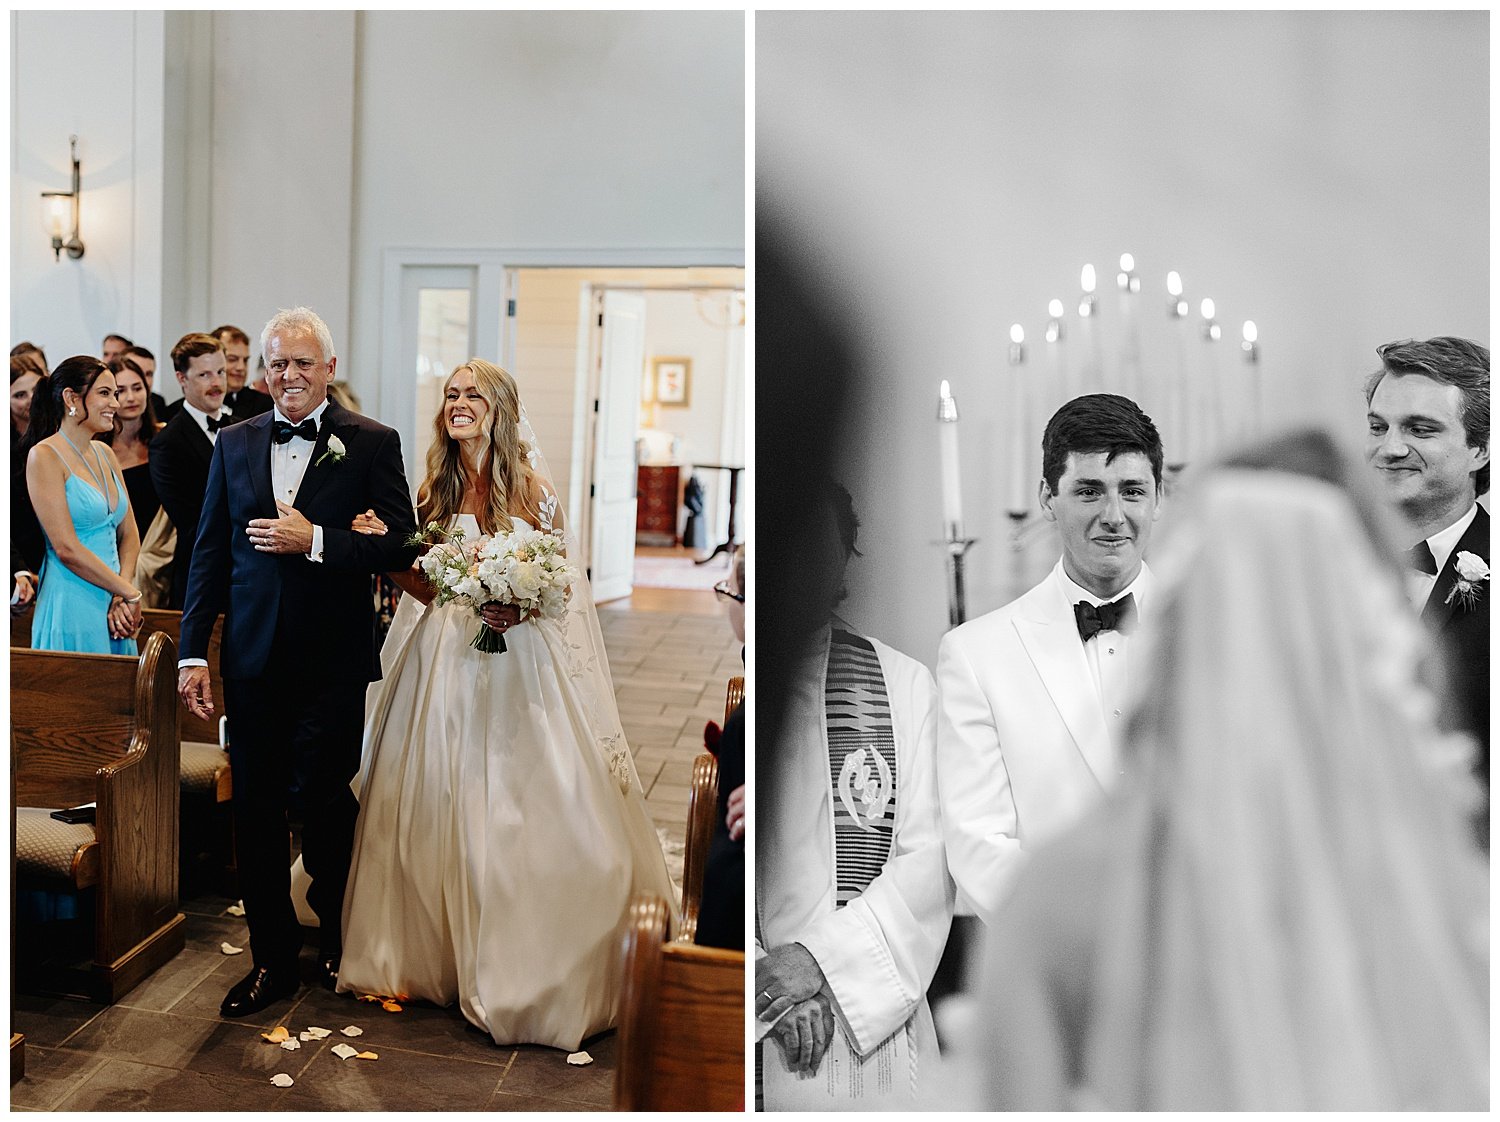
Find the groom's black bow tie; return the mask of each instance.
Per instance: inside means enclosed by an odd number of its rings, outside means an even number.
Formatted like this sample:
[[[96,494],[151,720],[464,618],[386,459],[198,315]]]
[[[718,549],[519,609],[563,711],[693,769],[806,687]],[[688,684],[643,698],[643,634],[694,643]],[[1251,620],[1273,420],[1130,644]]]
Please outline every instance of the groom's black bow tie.
[[[1081,601],[1074,604],[1074,613],[1080,637],[1085,642],[1095,637],[1099,631],[1116,630],[1127,633],[1133,630],[1138,620],[1138,613],[1132,594],[1127,594],[1116,601],[1095,606],[1087,601]]]
[[[1413,547],[1406,554],[1408,566],[1417,571],[1430,575],[1436,575],[1437,569],[1435,558],[1427,542],[1423,540]]]
[[[299,436],[309,441],[316,441],[318,428],[315,420],[310,417],[295,425],[285,421],[277,420],[273,422],[272,440],[277,444],[284,444],[288,442],[295,436]]]
[[[216,433],[227,422],[228,418],[221,416],[217,418],[205,415],[207,430],[210,434]]]

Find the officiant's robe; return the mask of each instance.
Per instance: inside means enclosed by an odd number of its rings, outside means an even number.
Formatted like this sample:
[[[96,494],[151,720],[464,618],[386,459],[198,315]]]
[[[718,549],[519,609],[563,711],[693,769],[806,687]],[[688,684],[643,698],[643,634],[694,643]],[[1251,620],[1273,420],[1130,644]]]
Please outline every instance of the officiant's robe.
[[[947,632],[940,645],[937,676],[941,697],[937,758],[947,856],[960,901],[987,923],[994,921],[1028,849],[1057,836],[1095,807],[1120,773],[1117,745],[1130,688],[1127,682],[1107,704],[1089,660],[1110,656],[1114,647],[1140,674],[1138,634],[1117,642],[1119,632],[1100,633],[1105,650],[1086,651],[1078,631],[1072,603],[1084,593],[1067,579],[1060,560],[1047,577],[1016,601]],[[1130,587],[1143,620],[1148,620],[1154,580],[1145,565]]]
[[[936,1033],[925,995],[943,951],[951,922],[954,888],[947,873],[939,815],[935,769],[936,686],[927,667],[876,640],[868,640],[878,657],[889,699],[896,760],[894,830],[887,860],[864,891],[841,908],[835,906],[834,786],[825,701],[828,643],[823,641],[799,669],[787,712],[785,737],[775,750],[757,756],[757,953],[791,942],[801,943],[817,961],[827,981],[839,1022],[859,1056],[866,1058],[897,1032],[905,1032],[912,1068],[900,1091],[915,1094],[938,1061]],[[768,1082],[767,1107],[775,1110]]]

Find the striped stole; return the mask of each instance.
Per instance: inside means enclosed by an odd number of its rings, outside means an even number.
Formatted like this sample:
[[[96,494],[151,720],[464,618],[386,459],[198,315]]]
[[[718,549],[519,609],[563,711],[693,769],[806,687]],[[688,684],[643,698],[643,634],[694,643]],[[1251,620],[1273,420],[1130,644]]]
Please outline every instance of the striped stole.
[[[842,908],[863,893],[884,868],[891,849],[896,811],[897,764],[889,696],[876,651],[868,639],[836,626],[832,629],[825,683],[825,703],[835,841],[836,906]]]

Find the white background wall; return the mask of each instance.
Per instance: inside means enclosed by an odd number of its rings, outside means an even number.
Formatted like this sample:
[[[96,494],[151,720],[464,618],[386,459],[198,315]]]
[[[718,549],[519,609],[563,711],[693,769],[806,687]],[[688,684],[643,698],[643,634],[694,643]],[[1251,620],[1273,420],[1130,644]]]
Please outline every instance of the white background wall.
[[[738,264],[744,237],[744,17],[740,12],[241,12],[29,13],[12,15],[12,337],[33,337],[55,355],[95,349],[106,331],[119,330],[161,353],[184,331],[235,321],[254,335],[275,308],[306,301],[329,321],[341,356],[340,372],[378,416],[381,321],[381,254],[386,247],[582,248],[614,254],[639,249],[702,250],[705,264]],[[67,135],[75,130],[84,160],[86,259],[54,267],[40,213],[39,190],[66,186]]]
[[[1451,334],[1489,341],[1488,22],[1487,13],[1129,13],[813,14],[761,12],[756,20],[758,218],[779,211],[828,271],[863,350],[860,382],[869,412],[848,480],[862,519],[862,558],[851,567],[849,618],[929,662],[947,621],[941,534],[935,412],[938,379],[951,378],[962,405],[966,520],[980,544],[971,554],[970,616],[999,606],[1010,594],[997,480],[1003,469],[999,388],[1008,324],[1019,319],[1039,339],[1049,296],[1076,300],[1080,264],[1093,260],[1108,286],[1119,253],[1133,252],[1145,279],[1146,311],[1162,309],[1164,271],[1178,269],[1197,298],[1209,287],[1227,326],[1251,317],[1260,328],[1272,419],[1318,419],[1357,439],[1363,428],[1362,376],[1375,366],[1374,346],[1389,339]]]

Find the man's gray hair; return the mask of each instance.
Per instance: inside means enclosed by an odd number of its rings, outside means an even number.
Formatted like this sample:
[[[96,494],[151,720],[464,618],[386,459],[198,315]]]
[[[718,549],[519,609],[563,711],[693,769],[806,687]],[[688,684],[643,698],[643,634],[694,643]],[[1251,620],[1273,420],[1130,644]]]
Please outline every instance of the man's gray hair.
[[[269,340],[274,333],[308,333],[313,335],[319,344],[324,362],[332,360],[335,356],[334,344],[330,330],[318,314],[306,306],[300,306],[290,309],[281,309],[269,320],[261,332],[260,347],[262,358],[266,356]]]

